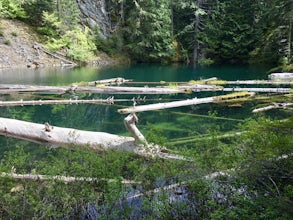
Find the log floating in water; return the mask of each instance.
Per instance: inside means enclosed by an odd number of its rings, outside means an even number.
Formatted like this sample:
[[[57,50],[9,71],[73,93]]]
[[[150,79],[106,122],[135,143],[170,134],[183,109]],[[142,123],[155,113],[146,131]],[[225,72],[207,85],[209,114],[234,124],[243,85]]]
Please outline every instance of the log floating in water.
[[[44,86],[22,85],[16,85],[0,84],[0,94],[23,93],[28,92],[48,94],[53,94],[76,93],[85,93],[108,94],[169,94],[182,93],[186,93],[186,89],[173,88],[169,88],[147,87],[116,87],[112,86],[90,87],[80,87],[76,85],[68,86]]]
[[[93,82],[88,82],[88,85],[92,86],[99,85],[120,85],[128,82],[132,82],[132,80],[125,79],[120,77],[116,78],[114,78],[102,80],[92,81]]]
[[[146,105],[134,106],[129,108],[119,109],[118,112],[122,114],[129,114],[139,112],[150,111],[164,109],[179,107],[186,106],[201,104],[207,103],[218,102],[223,100],[236,98],[250,96],[253,94],[244,92],[245,93],[240,93],[230,94],[222,96],[216,96],[204,98],[195,98],[186,100],[178,101],[163,103],[159,103]]]
[[[222,84],[232,85],[234,84],[245,85],[293,85],[293,81],[279,81],[263,80],[239,80],[235,81],[226,81]]]
[[[222,91],[231,92],[231,91],[234,92],[234,91],[237,92],[245,91],[252,92],[256,92],[273,93],[288,93],[292,91],[292,89],[290,88],[223,88]]]
[[[293,73],[287,72],[283,72],[281,73],[273,73],[269,75],[269,78],[273,80],[282,80],[286,79],[289,80],[293,80]]]
[[[61,104],[91,104],[104,103],[113,104],[114,102],[114,97],[110,97],[107,99],[101,99],[83,100],[77,100],[73,99],[65,100],[32,100],[26,101],[22,100],[18,101],[0,101],[0,107],[3,106],[17,106],[36,105],[42,105]]]

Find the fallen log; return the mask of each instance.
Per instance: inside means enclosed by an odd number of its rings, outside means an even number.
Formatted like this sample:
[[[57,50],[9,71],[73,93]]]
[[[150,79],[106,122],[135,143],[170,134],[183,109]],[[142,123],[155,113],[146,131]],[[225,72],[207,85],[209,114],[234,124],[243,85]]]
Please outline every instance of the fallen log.
[[[116,87],[112,86],[90,87],[79,87],[78,85],[66,86],[45,86],[23,85],[18,85],[0,84],[0,94],[23,93],[30,92],[42,94],[54,94],[77,93],[85,93],[108,94],[169,94],[184,93],[188,92],[184,89],[174,88],[168,88],[146,87]]]
[[[131,108],[118,109],[118,112],[122,114],[130,114],[138,112],[150,111],[164,109],[179,107],[186,106],[215,102],[219,102],[223,100],[231,99],[236,98],[250,96],[252,95],[252,93],[248,93],[244,92],[245,93],[237,93],[220,96],[216,96],[204,98],[195,98],[187,100],[177,101],[164,103],[160,103],[145,105],[137,106],[129,107]]]
[[[293,103],[272,103],[271,105],[260,108],[255,109],[251,112],[256,113],[261,112],[273,109],[280,108],[287,108],[289,106],[293,105]]]
[[[42,105],[61,104],[91,104],[104,103],[113,104],[114,102],[114,97],[110,97],[107,99],[101,99],[83,100],[77,100],[73,99],[65,100],[32,100],[26,101],[22,100],[18,101],[0,101],[0,107],[3,106],[18,106],[37,105]]]
[[[290,88],[223,88],[222,91],[229,92],[239,92],[243,91],[252,92],[256,92],[273,93],[288,93],[292,92],[292,89]]]
[[[282,80],[286,79],[287,80],[293,80],[293,73],[287,72],[283,72],[281,73],[273,73],[269,75],[269,78],[272,80]]]
[[[160,146],[149,144],[147,145],[139,143],[132,137],[127,137],[101,132],[84,131],[75,129],[52,126],[47,123],[43,124],[32,123],[14,119],[0,118],[0,135],[25,140],[44,145],[56,147],[65,147],[69,148],[82,147],[86,149],[90,149],[96,151],[114,150],[132,152],[138,155],[146,157],[157,157],[165,159],[187,160],[183,157],[178,155],[169,154],[167,149],[159,147]],[[135,128],[135,122],[133,119],[129,127]],[[124,123],[128,123],[127,119]]]
[[[77,64],[71,61],[66,59],[59,56],[44,49],[42,45],[36,44],[33,47],[34,49],[43,51],[45,53],[53,57],[62,61],[63,63],[63,65],[67,65],[76,66]]]
[[[264,80],[239,80],[235,81],[226,81],[222,84],[233,85],[293,85],[293,81],[280,81]]]
[[[22,121],[14,119],[0,118],[0,135],[21,139],[27,140],[32,142],[54,146],[68,146],[66,147],[83,146],[95,150],[101,151],[102,150],[110,150],[108,149],[127,151],[135,151],[139,146],[132,137],[124,137],[112,134],[101,132],[95,132],[72,129],[73,128],[65,128],[48,125],[48,123],[40,124]]]
[[[27,180],[39,180],[43,181],[50,180],[56,180],[61,181],[65,183],[80,182],[96,182],[105,181],[110,183],[115,182],[120,182],[123,184],[140,184],[140,182],[130,181],[132,180],[128,180],[122,179],[124,180],[109,179],[103,178],[83,177],[78,177],[64,176],[58,175],[52,176],[48,175],[32,174],[19,174],[12,172],[10,173],[4,172],[1,173],[0,177],[5,178],[9,178]]]
[[[120,85],[128,82],[132,82],[132,80],[128,80],[120,77],[116,78],[114,78],[102,80],[99,80],[86,83],[91,86],[102,85]]]

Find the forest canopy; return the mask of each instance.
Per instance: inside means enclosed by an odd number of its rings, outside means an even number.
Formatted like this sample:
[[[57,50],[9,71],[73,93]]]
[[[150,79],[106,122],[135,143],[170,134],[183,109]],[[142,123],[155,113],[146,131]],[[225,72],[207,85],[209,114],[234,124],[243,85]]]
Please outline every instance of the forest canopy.
[[[273,0],[259,1],[249,0],[245,1],[239,0],[164,0],[160,1],[154,0],[102,0],[98,1],[42,0],[9,0],[0,2],[0,16],[5,18],[20,19],[33,26],[43,35],[47,48],[53,51],[68,48],[67,56],[75,60],[86,61],[99,51],[103,51],[112,56],[124,56],[129,57],[131,61],[144,62],[183,62],[196,64],[229,63],[243,63],[264,64],[274,66],[281,66],[288,70],[292,69],[292,35],[293,5],[292,1],[282,0]]]

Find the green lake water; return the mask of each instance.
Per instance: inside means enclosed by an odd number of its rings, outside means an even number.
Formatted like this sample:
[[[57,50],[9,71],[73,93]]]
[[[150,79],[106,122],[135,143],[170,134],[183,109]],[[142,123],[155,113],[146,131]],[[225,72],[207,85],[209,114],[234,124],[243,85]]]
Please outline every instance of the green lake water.
[[[193,68],[189,66],[179,65],[164,65],[140,64],[130,66],[114,67],[99,69],[85,67],[79,68],[62,68],[40,69],[28,69],[0,70],[0,83],[21,84],[52,85],[66,85],[77,82],[98,80],[116,77],[122,77],[136,81],[162,81],[173,82],[195,80],[203,78],[216,77],[224,80],[267,79],[266,69],[258,68],[251,68],[243,66],[231,66],[203,67]],[[217,129],[221,132],[225,132],[235,128],[239,122],[252,115],[251,111],[254,106],[253,102],[242,106],[234,107],[229,107],[212,104],[205,104],[166,110],[141,113],[138,114],[139,120],[138,127],[144,134],[148,135],[149,131],[153,129],[153,133],[158,134],[168,141],[177,138],[199,137],[205,134],[209,131]],[[127,106],[132,106],[132,101],[127,102],[118,102],[113,105],[90,105],[86,104],[74,105],[55,105],[35,106],[13,107],[1,107],[0,112],[0,117],[14,118],[39,123],[49,122],[51,124],[57,126],[70,127],[78,129],[107,132],[117,134],[128,135],[123,123],[124,115],[117,114],[117,109]],[[53,95],[29,95],[9,95],[0,97],[3,100],[57,99],[72,98],[84,99],[103,98],[109,97],[111,95],[87,94],[72,94],[52,96]],[[146,102],[136,104],[146,104],[166,101],[179,100],[197,97],[203,97],[215,95],[216,94],[211,92],[207,93],[198,93],[179,95],[146,95]],[[115,98],[132,98],[138,96],[132,95],[115,95]],[[0,141],[5,142],[7,138],[1,137]]]

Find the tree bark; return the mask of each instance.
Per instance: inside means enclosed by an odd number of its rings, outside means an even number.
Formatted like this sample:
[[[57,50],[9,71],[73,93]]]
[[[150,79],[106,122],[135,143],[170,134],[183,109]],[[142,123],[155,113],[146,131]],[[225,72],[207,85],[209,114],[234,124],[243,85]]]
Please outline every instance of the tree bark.
[[[72,148],[78,146],[87,148],[98,151],[109,150],[134,151],[140,146],[134,141],[136,140],[132,137],[124,137],[112,134],[101,132],[95,132],[72,129],[73,128],[66,128],[51,126],[46,123],[44,124],[40,124],[22,121],[14,119],[0,118],[0,135],[31,141],[36,143],[49,145],[54,146],[62,146]]]

